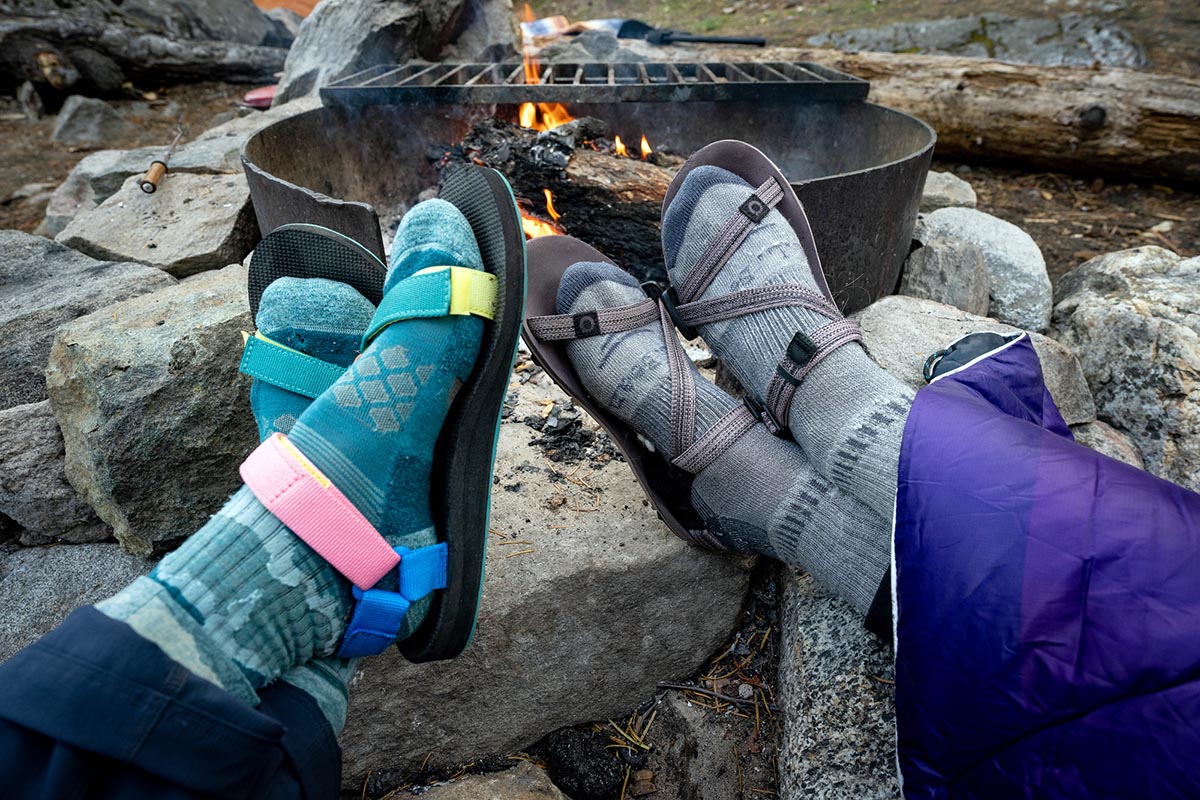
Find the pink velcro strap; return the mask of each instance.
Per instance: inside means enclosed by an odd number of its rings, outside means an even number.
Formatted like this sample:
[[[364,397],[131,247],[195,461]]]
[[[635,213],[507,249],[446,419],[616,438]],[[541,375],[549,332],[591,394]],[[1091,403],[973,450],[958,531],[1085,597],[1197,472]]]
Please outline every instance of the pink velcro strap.
[[[266,508],[337,570],[362,590],[369,589],[400,562],[400,557],[344,495],[280,432],[262,442],[240,467],[240,474],[246,485]]]

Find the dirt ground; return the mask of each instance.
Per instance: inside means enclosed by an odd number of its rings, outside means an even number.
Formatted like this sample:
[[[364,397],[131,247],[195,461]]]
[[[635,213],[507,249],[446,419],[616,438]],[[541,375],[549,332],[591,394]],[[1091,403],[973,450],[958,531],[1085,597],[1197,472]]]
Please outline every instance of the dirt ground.
[[[69,148],[50,142],[56,119],[50,115],[35,121],[28,120],[11,98],[0,98],[0,197],[0,229],[17,229],[32,232],[44,216],[44,202],[32,203],[12,199],[13,193],[30,184],[58,184],[89,151]],[[182,121],[185,141],[219,122],[222,115],[235,113],[241,98],[250,86],[219,83],[203,83],[165,87],[142,87],[125,98],[112,101],[132,122],[126,136],[107,144],[109,149],[123,149],[154,145],[167,146],[175,134],[177,124]]]
[[[698,33],[765,36],[771,46],[802,46],[810,36],[864,27],[877,27],[893,23],[951,18],[991,12],[1017,17],[1043,18],[1066,13],[1092,15],[1126,28],[1145,48],[1150,67],[1157,71],[1195,76],[1200,75],[1200,4],[1193,0],[715,0],[532,0],[531,6],[536,17],[560,14],[574,21],[601,18],[636,18],[655,26]]]
[[[978,208],[1013,223],[1029,233],[1043,251],[1052,282],[1090,258],[1103,253],[1147,245],[1159,245],[1188,258],[1200,254],[1200,194],[1161,185],[1141,185],[1133,183],[1106,183],[1103,179],[1048,173],[1026,173],[1010,169],[935,162],[932,169],[954,172],[972,184],[978,196]]]

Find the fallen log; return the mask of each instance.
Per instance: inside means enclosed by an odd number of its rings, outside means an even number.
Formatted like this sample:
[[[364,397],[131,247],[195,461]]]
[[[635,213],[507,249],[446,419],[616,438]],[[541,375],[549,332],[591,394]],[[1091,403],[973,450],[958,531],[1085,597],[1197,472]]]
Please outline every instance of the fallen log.
[[[288,49],[218,41],[178,39],[121,25],[63,16],[32,19],[17,18],[0,21],[0,82],[17,85],[26,80],[51,86],[60,92],[88,86],[111,92],[111,82],[121,77],[158,84],[173,81],[269,82],[282,68]]]
[[[725,49],[685,49],[676,45],[667,56],[677,60],[721,60],[812,61],[871,81],[870,101],[916,115],[934,127],[938,135],[936,155],[941,158],[1008,163],[1027,168],[1114,175],[1177,184],[1200,184],[1200,79],[1121,68],[1089,68],[1019,65],[993,60],[946,56],[842,51],[815,48]]]

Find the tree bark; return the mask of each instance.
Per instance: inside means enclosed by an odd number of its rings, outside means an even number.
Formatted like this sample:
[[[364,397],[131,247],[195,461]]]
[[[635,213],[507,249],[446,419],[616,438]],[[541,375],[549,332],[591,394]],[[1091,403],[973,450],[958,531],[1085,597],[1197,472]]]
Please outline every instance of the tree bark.
[[[1177,184],[1200,185],[1200,79],[1122,68],[1049,67],[952,56],[843,51],[821,48],[778,47],[763,49],[714,46],[656,48],[635,43],[638,52],[679,61],[811,61],[871,81],[870,101],[912,114],[928,122],[938,132],[937,156],[968,161],[992,161],[1027,168],[1111,175]]]
[[[1117,175],[1178,184],[1200,184],[1200,80],[1129,69],[1053,67],[1011,64],[992,60],[942,56],[779,48],[769,53],[784,60],[811,60],[871,81],[870,101],[915,115],[932,125],[938,134],[937,157],[1005,162],[1028,168]]]

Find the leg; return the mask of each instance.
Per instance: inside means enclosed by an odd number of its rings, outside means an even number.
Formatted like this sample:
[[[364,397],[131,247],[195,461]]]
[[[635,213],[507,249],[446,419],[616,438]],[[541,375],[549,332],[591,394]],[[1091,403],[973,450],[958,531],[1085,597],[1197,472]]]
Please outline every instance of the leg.
[[[900,443],[913,392],[872,362],[860,344],[851,343],[836,350],[802,381],[792,402],[788,424],[796,440],[817,470],[835,485],[861,499],[879,515],[892,518]],[[672,282],[680,285],[725,225],[727,220],[755,189],[737,175],[713,166],[701,166],[689,173],[663,217],[664,254]],[[830,320],[807,308],[787,307],[764,310],[738,318],[701,326],[700,334],[748,390],[763,396],[781,358],[796,331],[810,333]],[[799,284],[818,289],[804,253],[792,228],[777,209],[772,211],[754,228],[721,269],[702,297],[718,297],[737,290],[766,285]]]
[[[758,424],[697,475],[692,487],[692,503],[729,545],[741,551],[762,553],[810,571],[865,615],[889,562],[890,523],[813,469],[797,446],[773,436]],[[627,332],[575,340],[568,345],[569,356],[592,397],[617,414],[670,459],[672,446],[671,393],[662,327],[656,322]],[[581,263],[570,268],[562,279],[558,299],[559,313],[573,314],[636,302],[643,297],[634,280],[612,265]],[[697,436],[739,403],[697,374]]]
[[[139,783],[149,774],[168,777],[137,791],[148,796],[191,796],[187,790],[223,796],[326,796],[336,790],[340,762],[334,737],[345,716],[345,683],[354,666],[350,660],[332,659],[351,607],[350,584],[269,513],[244,487],[198,532],[151,573],[93,609],[82,609],[72,620],[3,666],[5,691],[0,693],[0,738],[35,761],[21,766],[21,782],[9,784],[40,793],[67,777],[109,795]],[[386,328],[337,384],[313,404],[256,386],[255,411],[264,435],[292,423],[292,441],[304,441],[312,462],[335,482],[390,543],[418,547],[432,534],[428,505],[428,472],[434,444],[454,392],[473,367],[481,326],[475,317],[412,320]],[[336,330],[303,320],[283,280],[273,298],[265,296],[259,326],[296,350],[325,340],[324,358],[350,364],[357,348],[354,326],[374,310],[352,291],[332,284],[319,305],[349,324]],[[451,205],[433,202],[406,221],[390,282],[431,264],[481,267],[471,228]],[[414,602],[400,635],[420,624],[425,606]],[[291,295],[313,298],[314,282],[307,281]],[[283,323],[269,316],[289,305],[293,313]],[[301,788],[308,773],[320,791]],[[0,775],[17,767],[0,758]],[[206,779],[193,775],[202,761]],[[370,405],[381,391],[386,401]],[[282,772],[299,776],[289,784]]]

